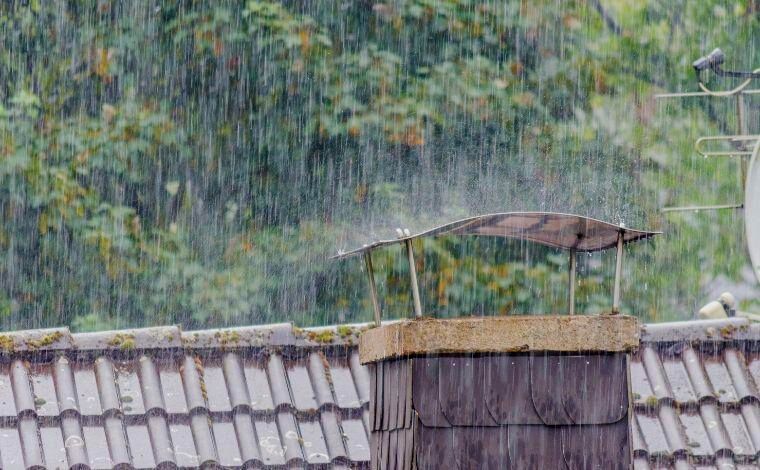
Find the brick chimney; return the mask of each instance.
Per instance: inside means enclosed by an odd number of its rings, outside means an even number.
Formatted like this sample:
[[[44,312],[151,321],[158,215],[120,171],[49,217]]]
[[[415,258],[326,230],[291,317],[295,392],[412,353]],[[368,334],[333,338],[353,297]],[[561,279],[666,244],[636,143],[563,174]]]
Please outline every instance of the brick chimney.
[[[639,344],[639,325],[633,316],[522,316],[408,320],[381,326],[364,332],[360,344],[360,358],[370,368],[371,386],[370,419],[372,469],[601,469],[631,469],[631,449],[629,420],[631,396],[627,367],[630,352]]]

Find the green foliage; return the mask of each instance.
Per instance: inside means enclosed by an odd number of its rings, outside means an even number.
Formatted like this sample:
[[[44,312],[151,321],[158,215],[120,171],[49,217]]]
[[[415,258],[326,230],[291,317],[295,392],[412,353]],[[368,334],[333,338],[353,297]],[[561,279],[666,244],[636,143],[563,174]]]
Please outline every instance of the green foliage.
[[[689,62],[716,46],[724,47],[737,69],[760,64],[757,0],[692,2],[653,0],[552,1],[398,0],[382,2],[161,1],[152,3],[96,0],[79,2],[6,2],[0,9],[0,326],[11,329],[68,324],[81,330],[181,322],[188,328],[294,320],[302,325],[367,320],[372,316],[359,263],[326,261],[331,253],[406,226],[417,229],[476,212],[536,209],[576,212],[667,231],[662,241],[637,247],[628,258],[625,309],[649,320],[687,318],[704,299],[706,286],[718,276],[739,281],[745,268],[740,213],[661,215],[656,211],[663,205],[734,201],[742,197],[734,162],[696,158],[691,146],[696,136],[732,130],[731,103],[688,101],[659,106],[650,97],[658,91],[696,88]],[[556,312],[564,310],[566,260],[553,251],[494,241],[438,239],[416,247],[426,311],[446,315]],[[386,312],[397,317],[411,311],[404,257],[390,248],[375,260]],[[578,302],[580,311],[607,310],[612,262],[606,255],[580,259]],[[758,125],[757,100],[749,100],[749,123]]]

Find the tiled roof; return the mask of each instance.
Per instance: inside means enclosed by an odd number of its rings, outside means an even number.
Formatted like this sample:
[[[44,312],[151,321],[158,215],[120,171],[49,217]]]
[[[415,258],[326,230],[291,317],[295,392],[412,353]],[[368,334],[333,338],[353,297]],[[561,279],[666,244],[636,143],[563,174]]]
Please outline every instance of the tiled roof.
[[[760,325],[748,323],[744,318],[648,325],[643,328],[641,346],[632,359],[630,367],[635,417],[632,429],[635,469],[683,469],[698,468],[747,470],[760,468],[757,457],[760,450],[760,396],[757,391],[760,380]]]
[[[238,468],[287,466],[317,468],[365,467],[369,460],[368,427],[369,376],[353,345],[359,329],[345,326],[334,329],[302,330],[283,324],[258,327],[183,333],[176,326],[100,333],[72,334],[66,329],[40,330],[0,335],[0,463],[4,469],[187,468]]]
[[[346,327],[300,330],[288,324],[186,333],[174,326],[98,333],[70,334],[67,328],[0,334],[0,464],[4,469],[189,468],[228,466],[232,468],[292,466],[316,468],[367,467],[369,462],[369,373],[360,363],[355,345],[360,327]],[[634,402],[633,439],[634,469],[760,469],[757,458],[760,447],[760,325],[751,325],[744,319],[645,325],[640,349],[632,358],[630,370]]]

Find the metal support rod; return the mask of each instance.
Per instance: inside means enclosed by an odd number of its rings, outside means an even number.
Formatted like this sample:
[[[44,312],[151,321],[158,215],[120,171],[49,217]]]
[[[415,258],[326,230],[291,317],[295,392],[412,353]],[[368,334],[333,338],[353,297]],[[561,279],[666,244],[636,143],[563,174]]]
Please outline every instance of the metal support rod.
[[[623,252],[623,233],[622,231],[618,233],[617,245],[616,266],[614,284],[612,313],[615,314],[619,313],[620,301],[620,285],[622,272]]]
[[[415,316],[419,318],[422,316],[422,311],[415,264],[412,245],[412,241],[410,239],[406,239],[405,241],[409,265],[411,286],[414,306]]]
[[[702,97],[715,96],[714,94],[706,92],[701,91],[699,92],[684,92],[668,93],[658,94],[654,95],[655,99],[682,98],[689,97]],[[736,94],[742,94],[746,95],[753,94],[760,94],[760,89],[743,89]]]
[[[660,210],[664,213],[673,212],[685,212],[692,211],[713,210],[736,209],[743,209],[744,204],[726,204],[722,205],[716,205],[694,206],[667,207]]]
[[[381,325],[381,312],[377,293],[370,251],[365,251],[364,257],[367,273],[370,289],[370,295],[373,307],[375,323],[376,327]]]
[[[760,140],[760,135],[734,134],[736,135],[710,136],[701,137],[695,141],[695,148],[696,152],[705,157],[725,156],[729,157],[742,156],[744,157],[751,156],[751,151],[747,148],[754,144],[754,141]],[[733,150],[707,150],[703,149],[703,144],[707,142],[728,142],[738,146]]]
[[[744,98],[742,94],[736,94],[737,131],[739,135],[747,135],[747,128]],[[742,191],[744,192],[746,188],[746,177],[748,169],[748,162],[743,158],[740,162],[739,178],[740,176]],[[745,151],[748,147],[744,147]]]
[[[569,253],[569,267],[568,280],[569,284],[568,289],[568,309],[569,315],[575,315],[575,294],[576,272],[576,249],[571,249]]]
[[[747,129],[746,114],[745,109],[744,98],[742,94],[737,94],[736,97],[737,126],[737,134],[742,135],[747,135]]]

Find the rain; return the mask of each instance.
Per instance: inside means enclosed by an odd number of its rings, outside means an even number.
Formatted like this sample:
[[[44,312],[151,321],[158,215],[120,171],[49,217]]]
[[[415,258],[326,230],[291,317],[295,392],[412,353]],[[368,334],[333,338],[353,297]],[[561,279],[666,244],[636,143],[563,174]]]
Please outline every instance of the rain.
[[[361,261],[329,259],[340,251],[396,236],[397,227],[414,233],[469,216],[494,212],[551,211],[584,215],[633,228],[664,232],[626,252],[620,309],[647,322],[692,319],[701,306],[730,289],[742,311],[760,311],[760,292],[748,257],[742,209],[663,212],[663,208],[702,205],[741,205],[744,198],[743,157],[706,158],[694,149],[699,137],[738,134],[739,119],[735,99],[714,97],[656,98],[658,94],[700,91],[692,62],[719,46],[725,53],[724,69],[750,71],[760,66],[760,6],[756,0],[730,1],[631,0],[547,1],[405,0],[381,2],[309,1],[15,1],[0,4],[0,324],[4,330],[66,326],[77,332],[177,324],[187,330],[286,322],[307,326],[371,321],[372,311]],[[440,317],[563,312],[566,307],[568,259],[563,252],[521,241],[450,236],[414,241],[423,312]],[[397,319],[413,315],[408,263],[397,245],[376,252],[374,268],[384,315]],[[615,264],[613,251],[578,256],[577,313],[609,311]],[[760,94],[745,94],[743,104],[744,134],[756,134],[760,125]],[[743,80],[707,72],[703,80],[713,90],[730,90]]]

